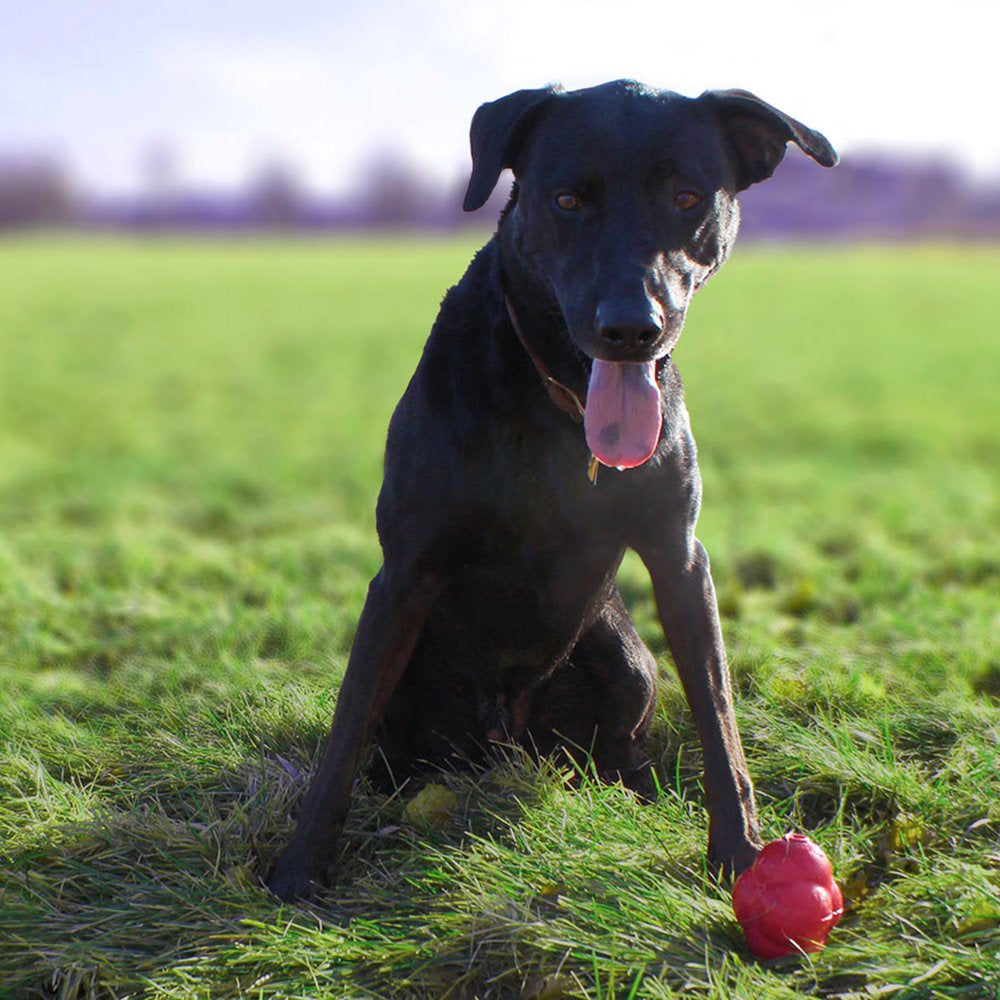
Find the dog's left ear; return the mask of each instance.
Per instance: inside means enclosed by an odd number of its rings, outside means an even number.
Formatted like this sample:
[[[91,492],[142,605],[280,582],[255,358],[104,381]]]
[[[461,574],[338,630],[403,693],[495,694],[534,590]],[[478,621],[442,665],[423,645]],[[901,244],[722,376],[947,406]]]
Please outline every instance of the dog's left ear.
[[[563,90],[557,84],[542,88],[521,90],[480,106],[473,117],[470,134],[473,169],[463,205],[464,211],[473,211],[481,207],[490,196],[503,169],[511,167],[529,126],[547,100]]]
[[[740,191],[771,176],[783,157],[787,141],[793,141],[806,153],[823,166],[832,167],[838,162],[838,156],[829,141],[820,133],[809,128],[747,91],[735,89],[722,91],[706,91],[699,99],[710,107],[720,124],[732,151],[736,175],[736,190]]]

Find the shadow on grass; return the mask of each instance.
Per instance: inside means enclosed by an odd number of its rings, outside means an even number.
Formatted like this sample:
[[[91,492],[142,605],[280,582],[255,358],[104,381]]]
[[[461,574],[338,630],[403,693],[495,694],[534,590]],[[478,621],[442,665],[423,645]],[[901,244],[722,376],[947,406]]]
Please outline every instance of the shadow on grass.
[[[105,806],[86,822],[56,823],[33,831],[5,861],[0,879],[0,931],[6,944],[0,956],[0,995],[88,1000],[154,988],[162,996],[184,996],[184,982],[237,995],[259,982],[262,997],[299,994],[307,982],[323,983],[322,997],[347,988],[404,996],[505,997],[580,995],[579,969],[595,961],[600,968],[624,970],[681,952],[689,961],[707,947],[727,951],[734,947],[731,931],[718,929],[718,914],[704,925],[664,935],[658,945],[615,944],[620,872],[615,864],[588,866],[584,847],[593,848],[593,821],[609,823],[618,807],[642,819],[639,840],[647,849],[654,811],[631,804],[624,790],[590,786],[572,792],[550,766],[509,760],[477,773],[446,773],[438,777],[455,795],[455,808],[439,829],[414,827],[405,820],[410,788],[389,797],[359,785],[342,847],[335,886],[308,906],[282,906],[262,887],[261,875],[290,832],[290,819],[304,790],[305,776],[289,759],[270,753],[246,768],[197,783],[161,777],[122,807]],[[686,844],[675,862],[655,863],[657,879],[668,873],[670,882],[690,882],[698,854]],[[588,935],[579,933],[580,919],[594,924]],[[557,992],[560,981],[577,992]]]

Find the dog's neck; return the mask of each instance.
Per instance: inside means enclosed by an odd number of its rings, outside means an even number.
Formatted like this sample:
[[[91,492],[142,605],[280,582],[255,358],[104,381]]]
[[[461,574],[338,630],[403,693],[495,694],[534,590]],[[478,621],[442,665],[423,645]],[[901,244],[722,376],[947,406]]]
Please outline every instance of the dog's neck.
[[[531,273],[518,252],[511,234],[509,221],[505,226],[503,218],[497,233],[499,290],[504,302],[510,325],[522,348],[528,356],[556,406],[577,420],[582,409],[589,372],[584,359],[572,344],[558,303],[550,287]]]
[[[510,297],[505,294],[504,299],[510,321],[516,335],[535,368],[553,404],[579,424],[584,418],[584,403],[575,391],[554,377],[546,364],[539,356],[531,344],[519,320],[516,309]]]

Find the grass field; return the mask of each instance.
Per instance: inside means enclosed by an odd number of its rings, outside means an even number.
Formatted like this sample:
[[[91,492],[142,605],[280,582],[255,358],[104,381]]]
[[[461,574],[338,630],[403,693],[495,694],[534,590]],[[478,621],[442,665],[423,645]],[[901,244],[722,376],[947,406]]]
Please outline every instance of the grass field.
[[[285,837],[331,711],[367,582],[380,563],[372,520],[387,416],[413,368],[443,290],[457,279],[474,248],[470,240],[214,243],[36,238],[0,242],[0,997],[501,998],[997,997],[1000,993],[1000,287],[1000,249],[940,247],[743,248],[694,305],[678,352],[706,480],[700,536],[712,555],[744,738],[769,838],[794,827],[823,844],[846,891],[847,915],[822,955],[761,966],[745,951],[724,890],[705,874],[699,745],[655,622],[647,583],[633,560],[623,566],[621,584],[643,634],[662,662],[662,695],[654,745],[664,792],[656,805],[642,808],[616,787],[568,788],[560,775],[515,763],[446,779],[457,799],[451,823],[425,829],[407,819],[405,796],[386,800],[361,787],[343,844],[338,887],[314,908],[278,906],[258,880]]]

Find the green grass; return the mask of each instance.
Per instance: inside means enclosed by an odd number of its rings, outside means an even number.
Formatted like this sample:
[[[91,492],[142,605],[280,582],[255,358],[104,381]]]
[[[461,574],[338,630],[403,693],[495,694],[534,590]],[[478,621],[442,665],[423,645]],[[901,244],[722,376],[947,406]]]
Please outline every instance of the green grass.
[[[368,579],[380,563],[372,519],[387,417],[412,370],[440,298],[475,249],[469,241],[193,242],[37,238],[0,244],[0,997],[526,998],[995,997],[1000,986],[1000,427],[997,249],[944,247],[743,248],[694,306],[676,359],[684,373],[706,484],[700,535],[712,553],[743,734],[768,836],[799,828],[824,845],[848,896],[848,913],[821,956],[760,965],[745,951],[724,890],[706,876],[699,746],[656,625],[647,584],[634,559],[622,567],[622,586],[642,632],[664,665],[655,747],[664,794],[645,808],[616,787],[568,788],[561,775],[520,762],[446,779],[458,799],[452,823],[422,830],[406,822],[405,797],[386,799],[361,788],[343,843],[338,887],[312,908],[278,906],[258,877],[283,841],[328,721]]]

